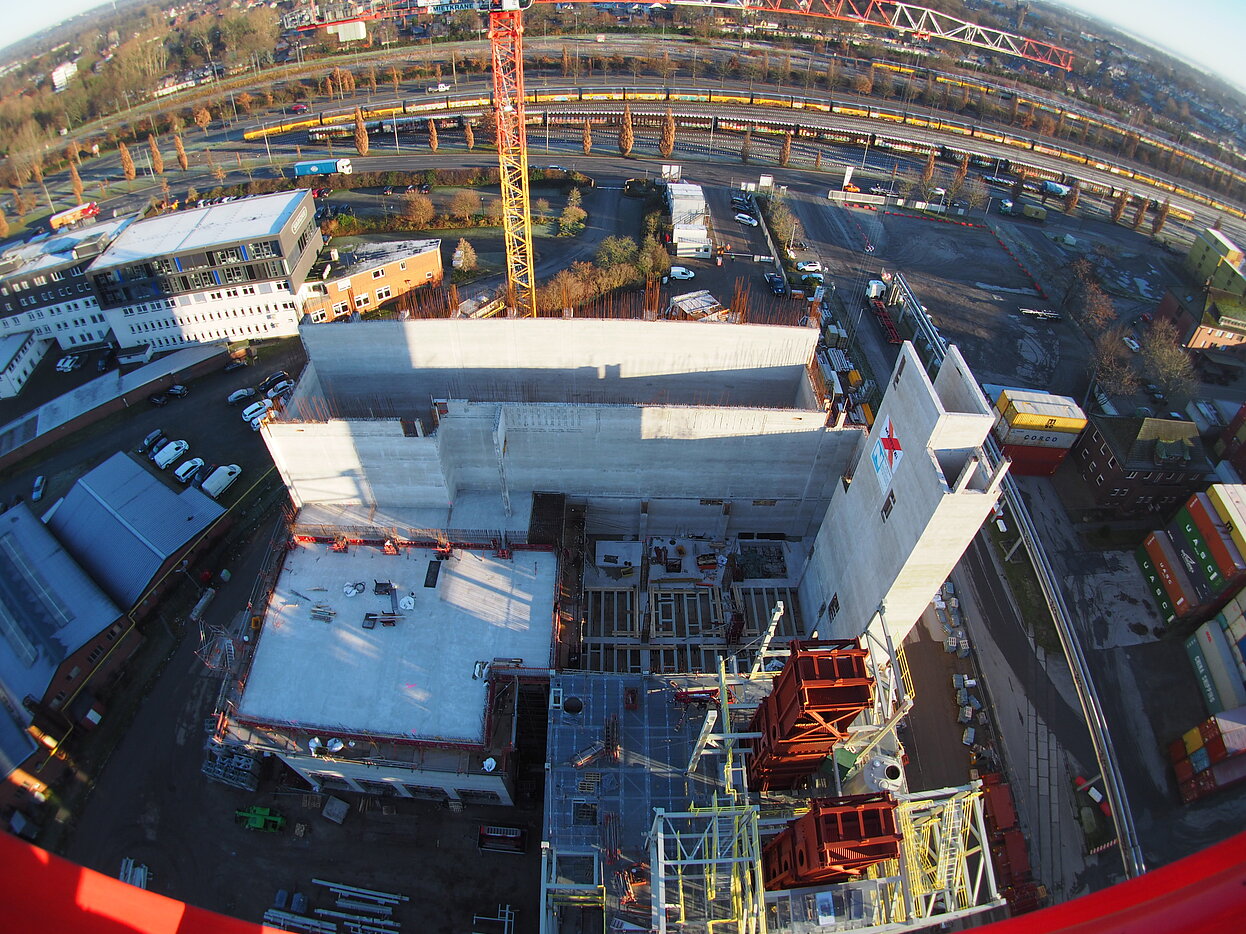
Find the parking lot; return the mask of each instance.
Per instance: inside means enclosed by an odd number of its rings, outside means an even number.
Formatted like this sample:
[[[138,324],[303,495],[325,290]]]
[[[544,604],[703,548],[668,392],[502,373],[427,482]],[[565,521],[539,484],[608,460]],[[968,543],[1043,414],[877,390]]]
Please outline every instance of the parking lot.
[[[19,495],[28,500],[37,475],[46,477],[46,490],[35,511],[41,513],[65,493],[76,479],[120,450],[137,453],[146,437],[159,428],[171,440],[186,440],[189,450],[163,472],[144,458],[143,463],[179,490],[171,472],[188,458],[203,457],[206,467],[215,464],[237,464],[243,468],[240,480],[220,498],[226,507],[273,464],[261,439],[240,417],[241,408],[226,404],[229,393],[244,387],[254,387],[262,377],[281,368],[296,376],[306,362],[298,339],[272,342],[256,349],[258,357],[250,366],[230,372],[218,370],[187,383],[188,394],[183,398],[172,397],[166,406],[155,406],[145,399],[132,403],[127,409],[88,426],[36,454],[7,472],[0,486],[0,499],[7,504]],[[15,400],[8,400],[10,417],[98,376],[93,361],[99,350],[74,373],[55,373],[55,364],[63,354],[50,353],[40,365],[24,393]]]

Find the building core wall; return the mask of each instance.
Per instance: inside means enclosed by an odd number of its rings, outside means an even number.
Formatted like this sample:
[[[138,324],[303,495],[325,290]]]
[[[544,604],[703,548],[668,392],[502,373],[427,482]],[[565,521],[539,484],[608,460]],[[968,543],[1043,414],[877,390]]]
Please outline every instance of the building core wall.
[[[888,383],[876,422],[853,469],[851,485],[836,490],[802,577],[800,592],[804,617],[823,639],[859,637],[881,606],[894,642],[898,646],[959,559],[998,499],[998,482],[992,484],[982,464],[980,447],[994,423],[990,408],[956,348],[952,347],[932,385],[911,345],[906,342]]]

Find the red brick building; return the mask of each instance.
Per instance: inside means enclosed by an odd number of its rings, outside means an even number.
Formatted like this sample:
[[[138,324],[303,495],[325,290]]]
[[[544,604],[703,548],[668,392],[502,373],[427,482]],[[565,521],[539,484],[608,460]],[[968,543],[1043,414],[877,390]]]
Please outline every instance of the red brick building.
[[[439,286],[444,279],[439,240],[418,240],[365,243],[346,253],[330,251],[328,261],[312,270],[304,286],[303,309],[312,321],[318,323],[345,317],[352,313],[375,310],[420,288]]]

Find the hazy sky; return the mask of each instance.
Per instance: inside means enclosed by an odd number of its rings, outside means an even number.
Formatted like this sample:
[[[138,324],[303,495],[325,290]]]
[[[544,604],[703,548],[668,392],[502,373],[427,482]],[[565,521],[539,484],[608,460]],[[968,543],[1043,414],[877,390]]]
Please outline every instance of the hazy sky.
[[[1082,10],[1123,27],[1140,37],[1169,49],[1246,89],[1246,57],[1243,53],[1243,43],[1246,38],[1246,2],[1242,0],[1186,0],[1178,4],[1170,0],[1060,0],[1064,5]],[[99,5],[98,0],[48,0],[44,4],[27,0],[0,0],[0,10],[4,15],[6,37],[21,38],[75,14]],[[922,0],[912,0],[919,6]]]

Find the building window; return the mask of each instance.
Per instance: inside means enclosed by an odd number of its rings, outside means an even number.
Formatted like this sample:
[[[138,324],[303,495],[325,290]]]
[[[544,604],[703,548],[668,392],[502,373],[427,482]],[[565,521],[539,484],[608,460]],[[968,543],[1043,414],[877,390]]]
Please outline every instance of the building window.
[[[382,286],[377,289],[375,295],[377,302],[383,301],[391,297],[392,293],[390,286]]]
[[[333,304],[332,308],[335,315],[347,314],[350,305],[346,302],[338,302]]]
[[[380,267],[372,271],[372,278],[376,279],[383,278],[385,273],[384,267]]]
[[[356,295],[354,299],[354,304],[356,309],[365,308],[369,304],[370,298],[369,293],[361,293],[363,294]]]
[[[881,510],[881,515],[884,522],[887,520],[895,504],[896,500],[894,491],[889,491],[887,497]]]

